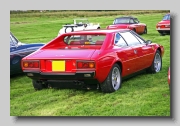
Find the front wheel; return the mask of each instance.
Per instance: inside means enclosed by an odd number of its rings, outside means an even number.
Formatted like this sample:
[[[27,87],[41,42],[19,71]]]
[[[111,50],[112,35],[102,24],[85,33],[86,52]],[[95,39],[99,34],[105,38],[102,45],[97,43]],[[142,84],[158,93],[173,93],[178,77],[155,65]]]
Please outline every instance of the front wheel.
[[[160,70],[162,69],[162,58],[159,50],[157,50],[155,54],[154,59],[151,66],[148,68],[148,72],[152,73],[156,73],[161,71]]]
[[[118,64],[114,64],[109,73],[105,81],[101,84],[100,84],[102,92],[109,93],[115,92],[117,90],[121,87],[122,78],[121,75],[121,69]]]

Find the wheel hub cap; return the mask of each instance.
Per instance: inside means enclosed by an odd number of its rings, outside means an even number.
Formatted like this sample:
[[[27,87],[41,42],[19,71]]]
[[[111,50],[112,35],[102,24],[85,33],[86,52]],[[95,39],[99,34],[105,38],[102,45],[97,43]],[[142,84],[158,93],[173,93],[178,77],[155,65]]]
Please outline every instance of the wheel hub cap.
[[[119,88],[120,84],[120,72],[118,68],[116,67],[115,67],[112,72],[112,85],[115,90],[117,90]]]

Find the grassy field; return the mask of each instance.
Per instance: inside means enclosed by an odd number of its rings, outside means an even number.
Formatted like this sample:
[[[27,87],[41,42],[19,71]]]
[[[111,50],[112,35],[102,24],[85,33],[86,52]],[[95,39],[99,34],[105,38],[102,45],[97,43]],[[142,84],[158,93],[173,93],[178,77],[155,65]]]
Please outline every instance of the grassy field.
[[[129,15],[136,16],[142,23],[146,23],[148,28],[148,35],[142,35],[143,38],[152,40],[152,41],[163,45],[165,49],[165,53],[162,59],[163,64],[162,71],[156,74],[148,74],[144,73],[136,76],[127,80],[123,81],[121,89],[113,93],[107,94],[100,92],[102,91],[92,90],[88,91],[84,90],[68,89],[47,89],[39,91],[35,91],[32,85],[32,80],[22,74],[23,75],[12,76],[10,80],[10,116],[170,116],[170,92],[167,81],[167,72],[170,65],[170,35],[162,36],[159,35],[155,28],[156,23],[160,21],[162,17],[167,11],[118,11],[114,12],[110,11],[110,12],[93,12],[93,14],[90,12],[85,12],[80,16],[84,18],[86,14],[90,22],[95,23],[100,23],[102,28],[106,28],[107,25],[112,24],[114,18],[124,15]],[[72,23],[73,18],[81,17],[77,14],[82,12],[62,12],[46,12],[42,13],[38,12],[30,13],[20,13],[22,14],[12,13],[10,16],[10,30],[21,42],[28,43],[32,43],[39,42],[46,43],[56,37],[60,28],[62,28],[62,25],[68,23]],[[68,14],[73,13],[73,15]],[[101,16],[96,16],[99,14]]]

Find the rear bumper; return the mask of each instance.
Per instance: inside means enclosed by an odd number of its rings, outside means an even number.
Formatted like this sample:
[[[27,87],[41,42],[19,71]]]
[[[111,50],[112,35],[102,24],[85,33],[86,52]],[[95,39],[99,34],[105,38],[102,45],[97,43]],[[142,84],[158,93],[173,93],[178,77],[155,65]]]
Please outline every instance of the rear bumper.
[[[69,79],[78,80],[92,79],[96,79],[94,78],[95,76],[95,71],[84,71],[72,73],[58,73],[50,72],[46,72],[32,71],[24,70],[23,72],[30,78],[36,80],[71,80]]]
[[[170,28],[156,28],[157,31],[170,31]]]

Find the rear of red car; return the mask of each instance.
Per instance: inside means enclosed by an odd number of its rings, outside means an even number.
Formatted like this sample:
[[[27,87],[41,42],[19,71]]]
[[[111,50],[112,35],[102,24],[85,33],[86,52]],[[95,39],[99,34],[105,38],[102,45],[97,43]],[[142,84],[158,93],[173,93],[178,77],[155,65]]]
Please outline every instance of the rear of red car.
[[[170,34],[170,14],[167,14],[163,17],[162,21],[158,22],[156,26],[156,29],[161,35]]]
[[[34,86],[37,90],[38,89],[37,85],[39,84],[37,83],[48,83],[50,87],[51,86],[56,87],[56,82],[60,82],[62,86],[66,85],[67,87],[68,83],[70,86],[75,85],[83,85],[84,81],[87,84],[96,84],[99,82],[96,78],[96,70],[98,69],[96,65],[96,59],[91,59],[92,55],[98,55],[96,50],[100,50],[104,41],[106,37],[106,35],[105,34],[95,35],[91,34],[87,35],[75,35],[77,36],[66,35],[65,33],[64,37],[59,37],[49,43],[38,51],[22,59],[21,65],[22,65],[23,72],[27,74],[27,76],[33,79]],[[65,83],[67,84],[62,84]]]

